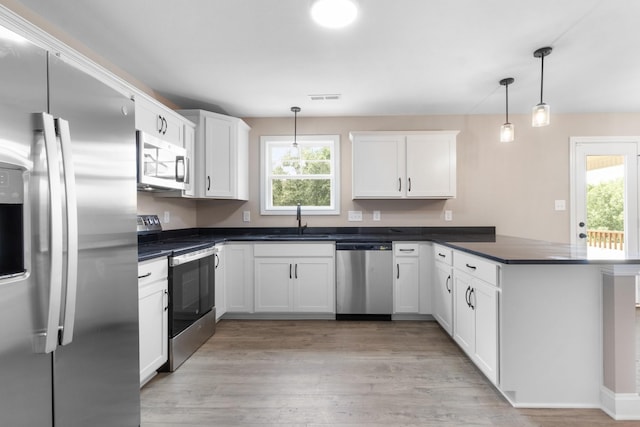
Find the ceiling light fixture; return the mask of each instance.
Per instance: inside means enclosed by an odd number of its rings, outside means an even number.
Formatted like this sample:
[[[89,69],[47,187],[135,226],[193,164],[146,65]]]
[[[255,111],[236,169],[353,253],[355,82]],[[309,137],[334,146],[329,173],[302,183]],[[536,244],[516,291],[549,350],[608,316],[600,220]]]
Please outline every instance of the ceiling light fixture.
[[[514,128],[513,124],[509,122],[508,109],[508,86],[514,82],[514,78],[509,77],[502,79],[499,83],[505,87],[506,101],[505,105],[506,117],[505,123],[501,126],[500,135],[500,142],[514,142]]]
[[[315,0],[311,7],[311,15],[314,21],[319,25],[328,28],[336,29],[345,27],[354,22],[358,14],[358,8],[353,0]]]
[[[538,49],[534,52],[533,56],[537,58],[541,58],[541,76],[540,97],[540,101],[537,105],[533,107],[532,114],[532,127],[540,127],[549,125],[550,121],[550,107],[543,102],[543,89],[544,67],[544,58],[550,54],[553,49],[550,47],[545,47]]]
[[[294,113],[294,138],[292,146],[296,148],[298,147],[297,138],[297,113],[301,111],[301,108],[296,106],[292,106],[290,110]]]

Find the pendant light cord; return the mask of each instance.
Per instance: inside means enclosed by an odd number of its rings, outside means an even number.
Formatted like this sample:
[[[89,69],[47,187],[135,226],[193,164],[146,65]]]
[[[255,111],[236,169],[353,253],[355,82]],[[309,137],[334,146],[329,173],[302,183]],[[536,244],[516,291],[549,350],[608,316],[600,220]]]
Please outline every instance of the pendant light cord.
[[[506,123],[509,123],[509,119],[508,104],[509,106],[508,99],[508,84],[505,85],[506,94],[506,98],[505,96],[506,102],[505,110],[506,112]]]
[[[544,103],[543,102],[543,91],[544,71],[544,59],[545,55],[542,55],[541,58],[541,80],[540,99],[540,104]]]

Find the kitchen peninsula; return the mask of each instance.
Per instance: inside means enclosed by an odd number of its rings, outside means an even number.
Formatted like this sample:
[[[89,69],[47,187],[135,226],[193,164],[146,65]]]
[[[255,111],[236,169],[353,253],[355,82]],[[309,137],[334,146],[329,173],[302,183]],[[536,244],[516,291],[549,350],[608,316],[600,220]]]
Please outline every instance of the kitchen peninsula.
[[[437,310],[438,269],[434,268],[442,259],[449,259],[449,275],[444,281],[451,306],[454,339],[508,400],[515,407],[599,407],[618,420],[640,415],[640,399],[635,389],[635,278],[640,272],[640,257],[611,260],[590,260],[583,249],[571,245],[496,235],[493,227],[422,227],[310,228],[300,235],[295,228],[273,229],[196,229],[165,232],[163,237],[176,238],[186,235],[218,245],[276,243],[281,242],[396,241],[414,241],[428,244],[432,251],[428,291],[434,300],[433,310]],[[140,256],[145,257],[144,244],[140,245]]]

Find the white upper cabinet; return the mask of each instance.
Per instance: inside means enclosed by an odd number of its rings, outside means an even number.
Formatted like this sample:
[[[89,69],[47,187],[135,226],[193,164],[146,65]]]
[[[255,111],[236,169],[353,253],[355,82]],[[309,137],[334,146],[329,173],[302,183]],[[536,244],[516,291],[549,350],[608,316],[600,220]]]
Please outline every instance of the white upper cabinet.
[[[150,134],[172,144],[183,146],[183,142],[184,122],[180,116],[173,111],[159,103],[151,101],[141,96],[135,96],[135,124],[137,130]]]
[[[399,198],[440,199],[456,197],[456,137],[459,131],[431,131],[385,132],[351,132],[352,150],[352,199],[390,199]]]
[[[248,200],[248,138],[250,127],[240,119],[202,110],[179,110],[178,112],[196,124],[195,145],[195,197],[225,199]]]

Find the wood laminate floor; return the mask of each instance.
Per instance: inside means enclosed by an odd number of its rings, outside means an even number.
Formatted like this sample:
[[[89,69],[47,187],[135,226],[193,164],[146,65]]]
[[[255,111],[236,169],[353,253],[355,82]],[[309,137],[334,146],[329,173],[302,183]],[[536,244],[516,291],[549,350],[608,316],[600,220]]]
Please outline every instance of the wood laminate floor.
[[[511,407],[491,384],[475,367],[445,332],[434,322],[246,321],[224,320],[218,323],[216,334],[173,374],[160,374],[141,391],[142,427],[199,426],[359,427],[398,426],[577,426],[639,426],[640,422],[616,422],[598,409],[571,410],[563,409],[516,409]]]

